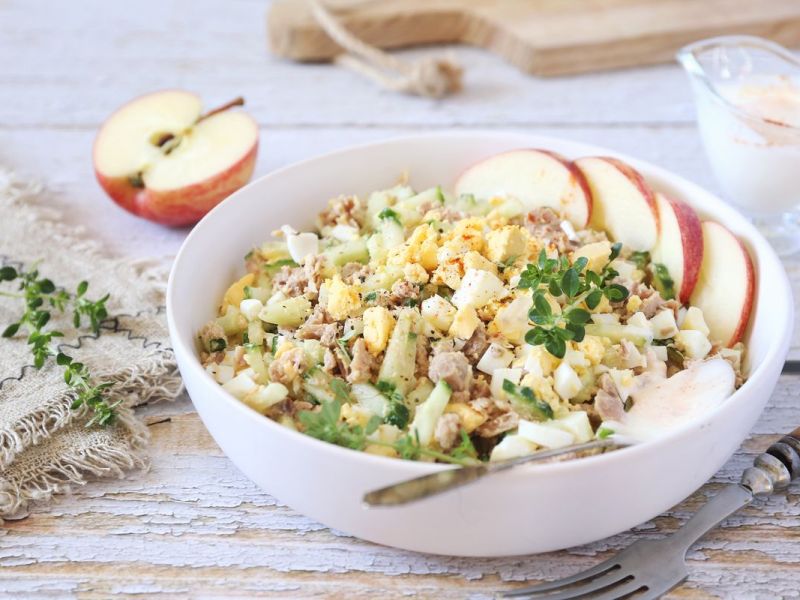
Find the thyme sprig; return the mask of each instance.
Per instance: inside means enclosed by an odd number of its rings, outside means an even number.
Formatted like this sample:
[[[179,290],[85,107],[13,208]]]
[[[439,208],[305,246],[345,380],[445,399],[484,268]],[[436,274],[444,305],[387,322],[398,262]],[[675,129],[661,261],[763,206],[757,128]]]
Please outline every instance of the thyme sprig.
[[[542,248],[536,263],[529,263],[520,276],[519,288],[533,290],[533,302],[528,317],[535,326],[526,333],[525,340],[532,345],[544,345],[547,351],[558,358],[563,358],[566,352],[566,341],[581,342],[585,335],[585,325],[591,318],[590,311],[595,309],[605,296],[611,303],[625,300],[629,293],[626,287],[612,281],[619,273],[610,265],[619,255],[622,246],[618,243],[613,245],[607,263],[599,273],[586,269],[588,262],[587,257],[578,257],[571,265],[566,255],[550,259]],[[565,298],[560,313],[555,314],[546,292],[554,298]]]
[[[98,300],[90,300],[85,296],[89,286],[88,281],[81,281],[73,294],[55,285],[52,280],[41,276],[35,267],[29,271],[18,270],[10,266],[0,267],[0,282],[18,281],[18,293],[1,292],[7,296],[17,297],[24,300],[25,310],[19,320],[7,326],[2,333],[2,337],[11,338],[23,330],[28,334],[27,340],[36,369],[41,369],[49,357],[56,356],[56,364],[64,368],[64,380],[76,395],[70,407],[74,410],[86,405],[92,414],[86,425],[106,425],[114,421],[119,400],[110,404],[104,392],[113,384],[109,383],[94,384],[87,366],[57,349],[54,339],[64,337],[63,332],[45,327],[51,322],[52,312],[64,313],[69,306],[72,310],[72,321],[75,328],[80,328],[84,318],[88,320],[90,329],[95,334],[99,332],[100,324],[108,315],[106,305],[109,293]]]

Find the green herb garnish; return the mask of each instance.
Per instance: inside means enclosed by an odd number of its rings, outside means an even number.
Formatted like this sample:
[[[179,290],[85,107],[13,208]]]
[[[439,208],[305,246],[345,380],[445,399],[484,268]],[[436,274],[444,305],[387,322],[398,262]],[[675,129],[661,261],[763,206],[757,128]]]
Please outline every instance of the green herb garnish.
[[[386,220],[386,219],[395,221],[398,225],[402,225],[400,218],[398,213],[392,209],[387,207],[378,213],[378,218],[382,220]]]
[[[406,435],[391,443],[378,440],[367,440],[368,436],[375,432],[379,426],[381,419],[377,416],[373,416],[363,428],[358,425],[351,425],[340,420],[342,403],[338,399],[330,401],[322,401],[320,411],[301,411],[298,417],[304,428],[305,433],[320,440],[356,450],[362,450],[369,444],[393,448],[400,457],[414,461],[424,455],[444,462],[462,465],[469,465],[476,464],[476,460],[470,457],[456,457],[421,446],[417,437],[410,434]]]
[[[403,395],[397,391],[395,385],[386,381],[378,381],[375,386],[381,394],[389,400],[389,408],[385,417],[385,422],[396,426],[400,429],[405,429],[408,423],[410,416],[410,412],[404,401]]]
[[[58,349],[52,341],[65,335],[59,330],[44,330],[52,317],[51,309],[63,314],[69,304],[72,308],[72,321],[75,327],[79,328],[84,317],[89,319],[89,327],[94,334],[98,333],[102,322],[108,315],[105,304],[109,298],[108,294],[93,302],[85,297],[89,284],[85,280],[79,283],[74,294],[58,287],[49,278],[40,278],[38,270],[25,271],[7,266],[0,268],[0,282],[19,280],[19,293],[2,293],[6,295],[23,299],[25,304],[25,311],[19,320],[7,326],[1,336],[9,339],[23,329],[28,333],[27,339],[36,369],[41,369],[49,357],[55,356],[57,365],[64,367],[64,380],[76,395],[70,409],[76,410],[85,404],[93,414],[86,425],[107,425],[114,421],[116,414],[115,410],[121,401],[109,403],[104,392],[112,383],[93,384],[87,367]]]
[[[222,338],[215,338],[209,341],[209,348],[211,352],[219,352],[225,350],[227,346],[226,340]]]
[[[608,261],[601,273],[586,270],[588,259],[580,256],[571,266],[566,256],[558,258],[548,258],[543,248],[535,264],[528,264],[520,276],[519,288],[533,290],[533,304],[528,317],[536,326],[525,334],[525,341],[532,345],[544,345],[547,351],[559,358],[563,358],[566,352],[566,342],[571,340],[577,342],[582,341],[585,335],[585,325],[591,318],[590,312],[579,306],[584,302],[589,310],[595,309],[604,296],[611,302],[619,302],[628,297],[628,291],[624,286],[610,282],[619,274],[609,264],[619,255],[621,244],[613,244]],[[561,314],[555,314],[545,292],[556,298],[563,296],[565,301]]]

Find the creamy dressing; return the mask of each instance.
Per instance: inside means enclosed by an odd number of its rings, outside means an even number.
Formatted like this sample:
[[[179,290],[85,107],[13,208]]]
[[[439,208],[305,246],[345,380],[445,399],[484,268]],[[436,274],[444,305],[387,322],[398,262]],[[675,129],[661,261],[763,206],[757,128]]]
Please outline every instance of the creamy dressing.
[[[716,84],[716,89],[719,95],[737,109],[732,110],[708,93],[701,94],[698,100],[698,122],[711,164],[719,181],[732,201],[752,214],[767,214],[787,211],[800,204],[800,194],[797,183],[797,166],[800,162],[800,77],[777,76],[751,76],[740,80]]]
[[[697,363],[667,379],[650,372],[637,378],[639,385],[629,394],[633,400],[633,405],[620,422],[610,421],[602,424],[619,435],[641,441],[655,438],[669,430],[694,420],[720,405],[735,390],[735,373],[730,364],[721,357]]]

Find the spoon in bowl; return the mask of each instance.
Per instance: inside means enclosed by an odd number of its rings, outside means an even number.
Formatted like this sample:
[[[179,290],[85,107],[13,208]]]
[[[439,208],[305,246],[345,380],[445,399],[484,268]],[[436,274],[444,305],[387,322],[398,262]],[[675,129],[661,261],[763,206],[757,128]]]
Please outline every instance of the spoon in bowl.
[[[600,453],[632,445],[633,442],[617,436],[559,448],[541,451],[521,457],[496,462],[450,469],[411,479],[369,492],[362,498],[368,507],[385,507],[402,505],[432,496],[466,485],[484,477],[527,463],[550,461],[557,458],[576,458],[580,455]]]

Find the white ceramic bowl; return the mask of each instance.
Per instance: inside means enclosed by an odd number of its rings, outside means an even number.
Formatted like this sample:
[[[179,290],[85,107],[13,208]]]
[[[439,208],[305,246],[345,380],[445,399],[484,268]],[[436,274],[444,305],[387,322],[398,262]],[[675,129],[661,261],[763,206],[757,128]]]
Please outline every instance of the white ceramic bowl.
[[[789,346],[793,315],[791,294],[786,275],[774,252],[754,227],[725,203],[697,186],[648,163],[598,147],[556,139],[498,133],[443,133],[402,138],[350,148],[282,168],[246,186],[213,210],[192,230],[175,261],[169,282],[167,308],[171,338],[181,372],[195,406],[208,430],[233,463],[260,487],[294,509],[329,526],[377,543],[430,553],[469,556],[515,555],[550,551],[599,540],[651,519],[688,496],[713,475],[741,444],[759,416],[776,383]],[[216,304],[229,283],[243,274],[243,256],[282,224],[308,228],[329,198],[344,193],[364,194],[391,185],[404,170],[417,190],[439,184],[451,189],[458,174],[469,164],[495,153],[519,147],[544,147],[574,158],[586,155],[616,155],[639,169],[655,189],[688,201],[701,215],[725,224],[744,241],[756,263],[757,297],[748,335],[750,378],[727,402],[703,419],[647,444],[577,461],[517,468],[464,488],[404,507],[368,510],[360,500],[366,491],[446,467],[368,455],[330,445],[283,427],[246,407],[222,390],[201,367],[194,338],[199,328],[215,315]]]

